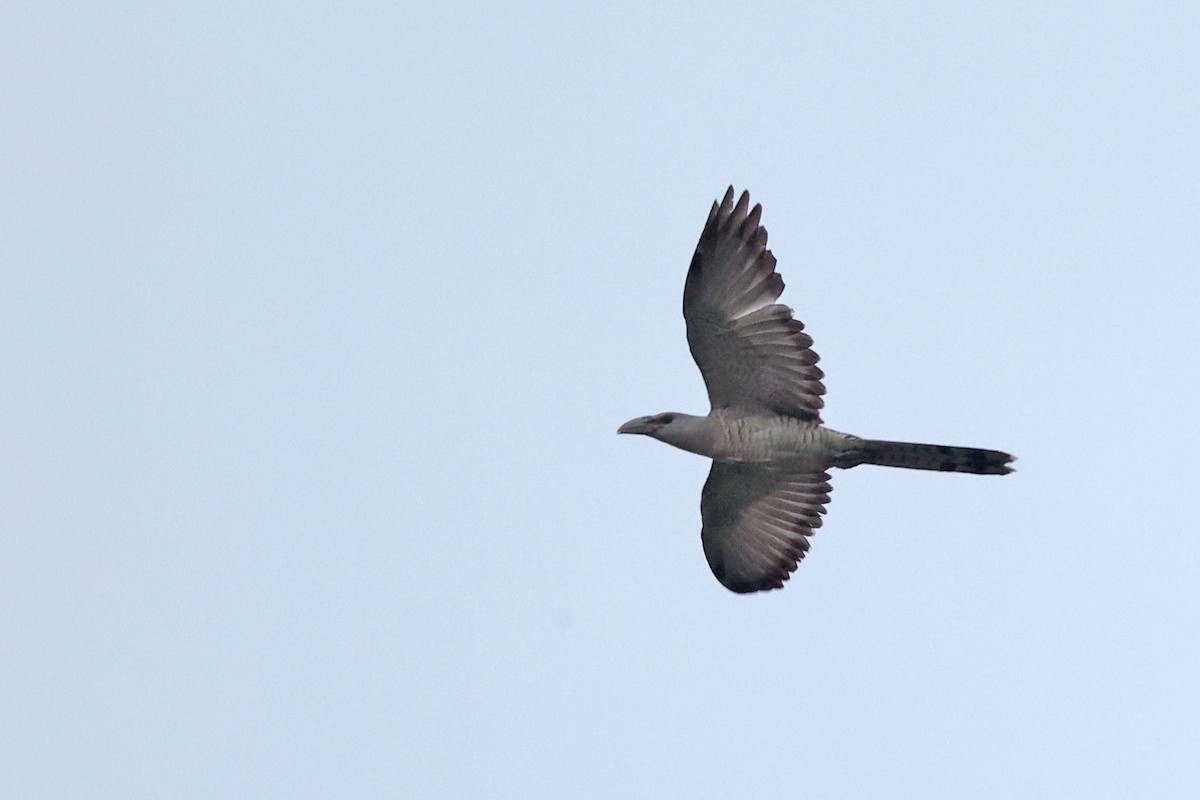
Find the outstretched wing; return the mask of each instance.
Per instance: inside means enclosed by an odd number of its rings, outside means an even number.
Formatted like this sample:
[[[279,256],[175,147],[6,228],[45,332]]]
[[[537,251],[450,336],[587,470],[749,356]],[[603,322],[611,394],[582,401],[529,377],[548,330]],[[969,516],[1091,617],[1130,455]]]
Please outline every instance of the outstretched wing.
[[[760,465],[714,461],[701,500],[703,549],[713,573],[722,584],[734,592],[745,593],[781,588],[809,548],[808,538],[822,523],[831,490],[828,473],[794,474]]]
[[[774,302],[782,293],[785,283],[775,269],[776,259],[766,247],[768,232],[760,226],[761,206],[756,204],[748,214],[749,196],[745,191],[734,205],[734,189],[730,187],[721,203],[713,205],[690,266],[685,285],[683,307],[691,353],[702,372],[713,409],[732,408],[786,415],[818,421],[824,390],[817,354],[811,350],[812,341],[789,307]]]

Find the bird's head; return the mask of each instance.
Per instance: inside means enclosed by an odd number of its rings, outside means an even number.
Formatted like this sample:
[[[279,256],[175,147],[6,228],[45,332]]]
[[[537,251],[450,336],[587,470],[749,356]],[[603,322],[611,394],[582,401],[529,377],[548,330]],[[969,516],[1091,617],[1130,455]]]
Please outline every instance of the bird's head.
[[[619,427],[617,434],[637,434],[648,435],[655,438],[661,438],[659,434],[665,428],[669,427],[681,415],[671,412],[667,412],[654,415],[639,417],[628,421]]]
[[[690,452],[703,453],[710,442],[703,429],[706,418],[675,412],[665,412],[660,414],[632,419],[619,427],[618,434],[639,434],[646,435]]]

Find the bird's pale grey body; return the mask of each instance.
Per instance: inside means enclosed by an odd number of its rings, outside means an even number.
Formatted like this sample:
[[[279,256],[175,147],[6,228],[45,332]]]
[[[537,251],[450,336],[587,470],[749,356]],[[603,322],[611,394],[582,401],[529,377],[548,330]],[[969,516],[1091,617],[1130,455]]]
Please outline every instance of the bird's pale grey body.
[[[827,428],[821,422],[824,388],[812,341],[787,306],[775,303],[784,288],[760,222],[761,206],[751,208],[745,191],[735,205],[732,186],[721,203],[714,203],[689,269],[684,294],[684,312],[690,349],[705,380],[712,408],[704,417],[670,412],[629,420],[617,432],[644,434],[714,461],[701,497],[702,543],[714,575],[732,591],[749,592],[781,587],[808,549],[808,538],[819,525],[829,499],[828,469],[870,464],[917,469],[993,474],[1009,473],[1012,456],[998,451],[864,439]]]
[[[655,437],[678,448],[724,462],[771,465],[801,471],[820,471],[828,467],[846,454],[855,450],[858,438],[837,432],[813,422],[793,417],[743,414],[733,409],[716,409],[704,417],[672,413],[670,424],[661,427]],[[639,423],[651,427],[654,416],[629,421],[619,432],[654,434],[649,430],[637,430]]]

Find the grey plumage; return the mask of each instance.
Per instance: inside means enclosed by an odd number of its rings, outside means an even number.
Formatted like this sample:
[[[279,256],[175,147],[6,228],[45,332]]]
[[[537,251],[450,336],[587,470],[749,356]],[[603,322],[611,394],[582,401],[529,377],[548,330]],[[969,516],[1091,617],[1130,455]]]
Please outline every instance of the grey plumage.
[[[713,203],[685,281],[683,308],[689,346],[707,387],[712,410],[704,417],[671,412],[629,420],[617,432],[643,434],[714,460],[701,497],[702,542],[710,567],[723,585],[738,593],[781,588],[809,548],[808,538],[821,523],[830,492],[828,469],[870,464],[915,469],[990,474],[1008,474],[1013,457],[1000,451],[864,439],[825,428],[820,417],[825,389],[812,340],[787,306],[775,303],[785,287],[760,222],[761,206],[749,207],[748,193],[743,192],[735,205],[732,186],[720,203]]]
[[[833,465],[842,468],[865,464],[934,471],[948,471],[978,474],[1007,474],[1013,471],[1009,463],[1014,459],[1009,454],[992,450],[964,447],[872,440],[862,440],[859,451]],[[860,456],[860,460],[854,460],[855,455]]]

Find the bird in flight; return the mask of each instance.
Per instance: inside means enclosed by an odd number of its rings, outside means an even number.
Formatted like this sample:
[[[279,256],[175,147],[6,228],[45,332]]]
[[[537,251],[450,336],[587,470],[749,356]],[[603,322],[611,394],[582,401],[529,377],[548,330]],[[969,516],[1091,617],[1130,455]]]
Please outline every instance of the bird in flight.
[[[711,405],[706,417],[670,412],[632,419],[619,427],[618,433],[642,434],[714,460],[701,497],[702,545],[714,576],[731,591],[745,593],[781,588],[809,549],[808,537],[821,525],[831,491],[829,469],[870,464],[901,468],[999,475],[1011,472],[1012,455],[994,450],[864,439],[824,427],[820,415],[825,389],[812,340],[789,307],[775,302],[785,288],[772,253],[766,248],[768,233],[760,224],[761,204],[749,209],[749,194],[744,191],[735,203],[732,185],[719,204],[714,202],[692,260],[685,283],[683,305],[689,347],[705,381]]]

